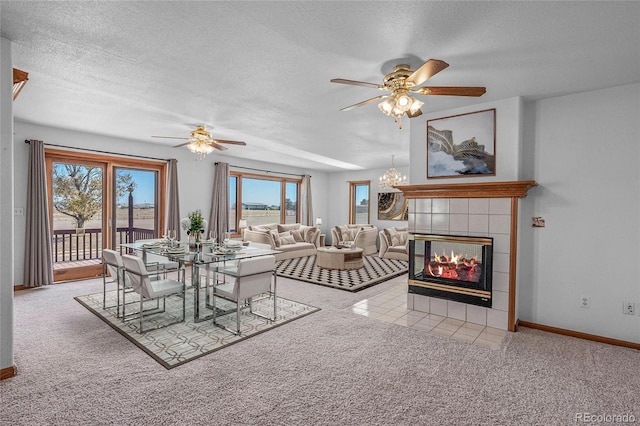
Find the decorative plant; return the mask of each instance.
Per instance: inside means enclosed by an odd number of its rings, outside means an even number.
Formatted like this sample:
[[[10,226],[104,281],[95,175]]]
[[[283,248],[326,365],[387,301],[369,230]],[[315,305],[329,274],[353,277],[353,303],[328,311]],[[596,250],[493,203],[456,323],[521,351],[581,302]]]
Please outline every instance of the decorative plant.
[[[181,225],[184,230],[186,230],[188,235],[195,232],[197,236],[199,233],[203,233],[207,225],[207,221],[203,219],[202,215],[201,210],[198,209],[188,214],[188,218],[183,218],[181,221]]]

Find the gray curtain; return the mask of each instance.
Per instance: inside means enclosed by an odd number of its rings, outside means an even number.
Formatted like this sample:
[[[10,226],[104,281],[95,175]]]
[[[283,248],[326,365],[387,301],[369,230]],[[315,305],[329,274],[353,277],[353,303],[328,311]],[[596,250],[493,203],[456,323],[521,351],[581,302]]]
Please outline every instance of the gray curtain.
[[[214,183],[210,217],[208,222],[209,226],[209,231],[213,232],[218,242],[222,242],[229,227],[229,193],[228,189],[229,185],[229,163],[217,162],[214,167]]]
[[[166,231],[171,230],[176,230],[176,237],[179,242],[181,238],[180,233],[180,223],[179,198],[178,176],[177,163],[177,159],[168,159],[167,180],[167,194],[166,217]]]
[[[315,226],[313,214],[312,201],[311,190],[310,175],[304,175],[302,179],[301,192],[301,223],[304,225]]]
[[[53,284],[52,250],[49,218],[46,173],[44,153],[44,145],[42,141],[30,140],[30,155],[28,177],[26,211],[25,249],[24,262],[24,287],[39,287],[45,285]]]

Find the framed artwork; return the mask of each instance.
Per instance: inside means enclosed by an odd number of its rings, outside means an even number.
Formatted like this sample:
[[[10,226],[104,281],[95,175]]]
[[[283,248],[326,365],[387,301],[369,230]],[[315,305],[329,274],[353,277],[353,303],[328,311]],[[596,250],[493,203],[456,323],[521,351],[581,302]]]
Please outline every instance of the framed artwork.
[[[380,192],[378,195],[378,220],[397,220],[408,221],[408,203],[402,192]]]
[[[495,108],[481,111],[440,118],[427,121],[427,178],[446,178],[472,176],[495,176],[496,172],[495,155],[495,134],[496,112]]]

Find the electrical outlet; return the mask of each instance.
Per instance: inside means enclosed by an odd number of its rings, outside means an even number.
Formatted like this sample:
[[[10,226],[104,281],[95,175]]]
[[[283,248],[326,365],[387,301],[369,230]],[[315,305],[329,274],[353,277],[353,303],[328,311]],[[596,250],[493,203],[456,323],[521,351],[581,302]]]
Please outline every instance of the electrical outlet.
[[[623,314],[628,315],[634,315],[635,313],[635,303],[633,302],[623,302]]]
[[[19,208],[14,208],[14,215],[17,216],[23,216],[24,214],[24,208],[18,207]]]
[[[585,308],[589,308],[590,306],[590,298],[587,296],[582,296],[580,299],[580,307]]]

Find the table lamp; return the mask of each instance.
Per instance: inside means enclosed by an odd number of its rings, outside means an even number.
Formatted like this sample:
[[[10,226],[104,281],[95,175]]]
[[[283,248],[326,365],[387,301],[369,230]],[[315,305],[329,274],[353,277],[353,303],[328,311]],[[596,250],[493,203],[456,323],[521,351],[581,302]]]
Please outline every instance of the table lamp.
[[[248,227],[247,220],[243,219],[240,219],[238,223],[238,227],[242,238],[244,239],[243,230]]]

